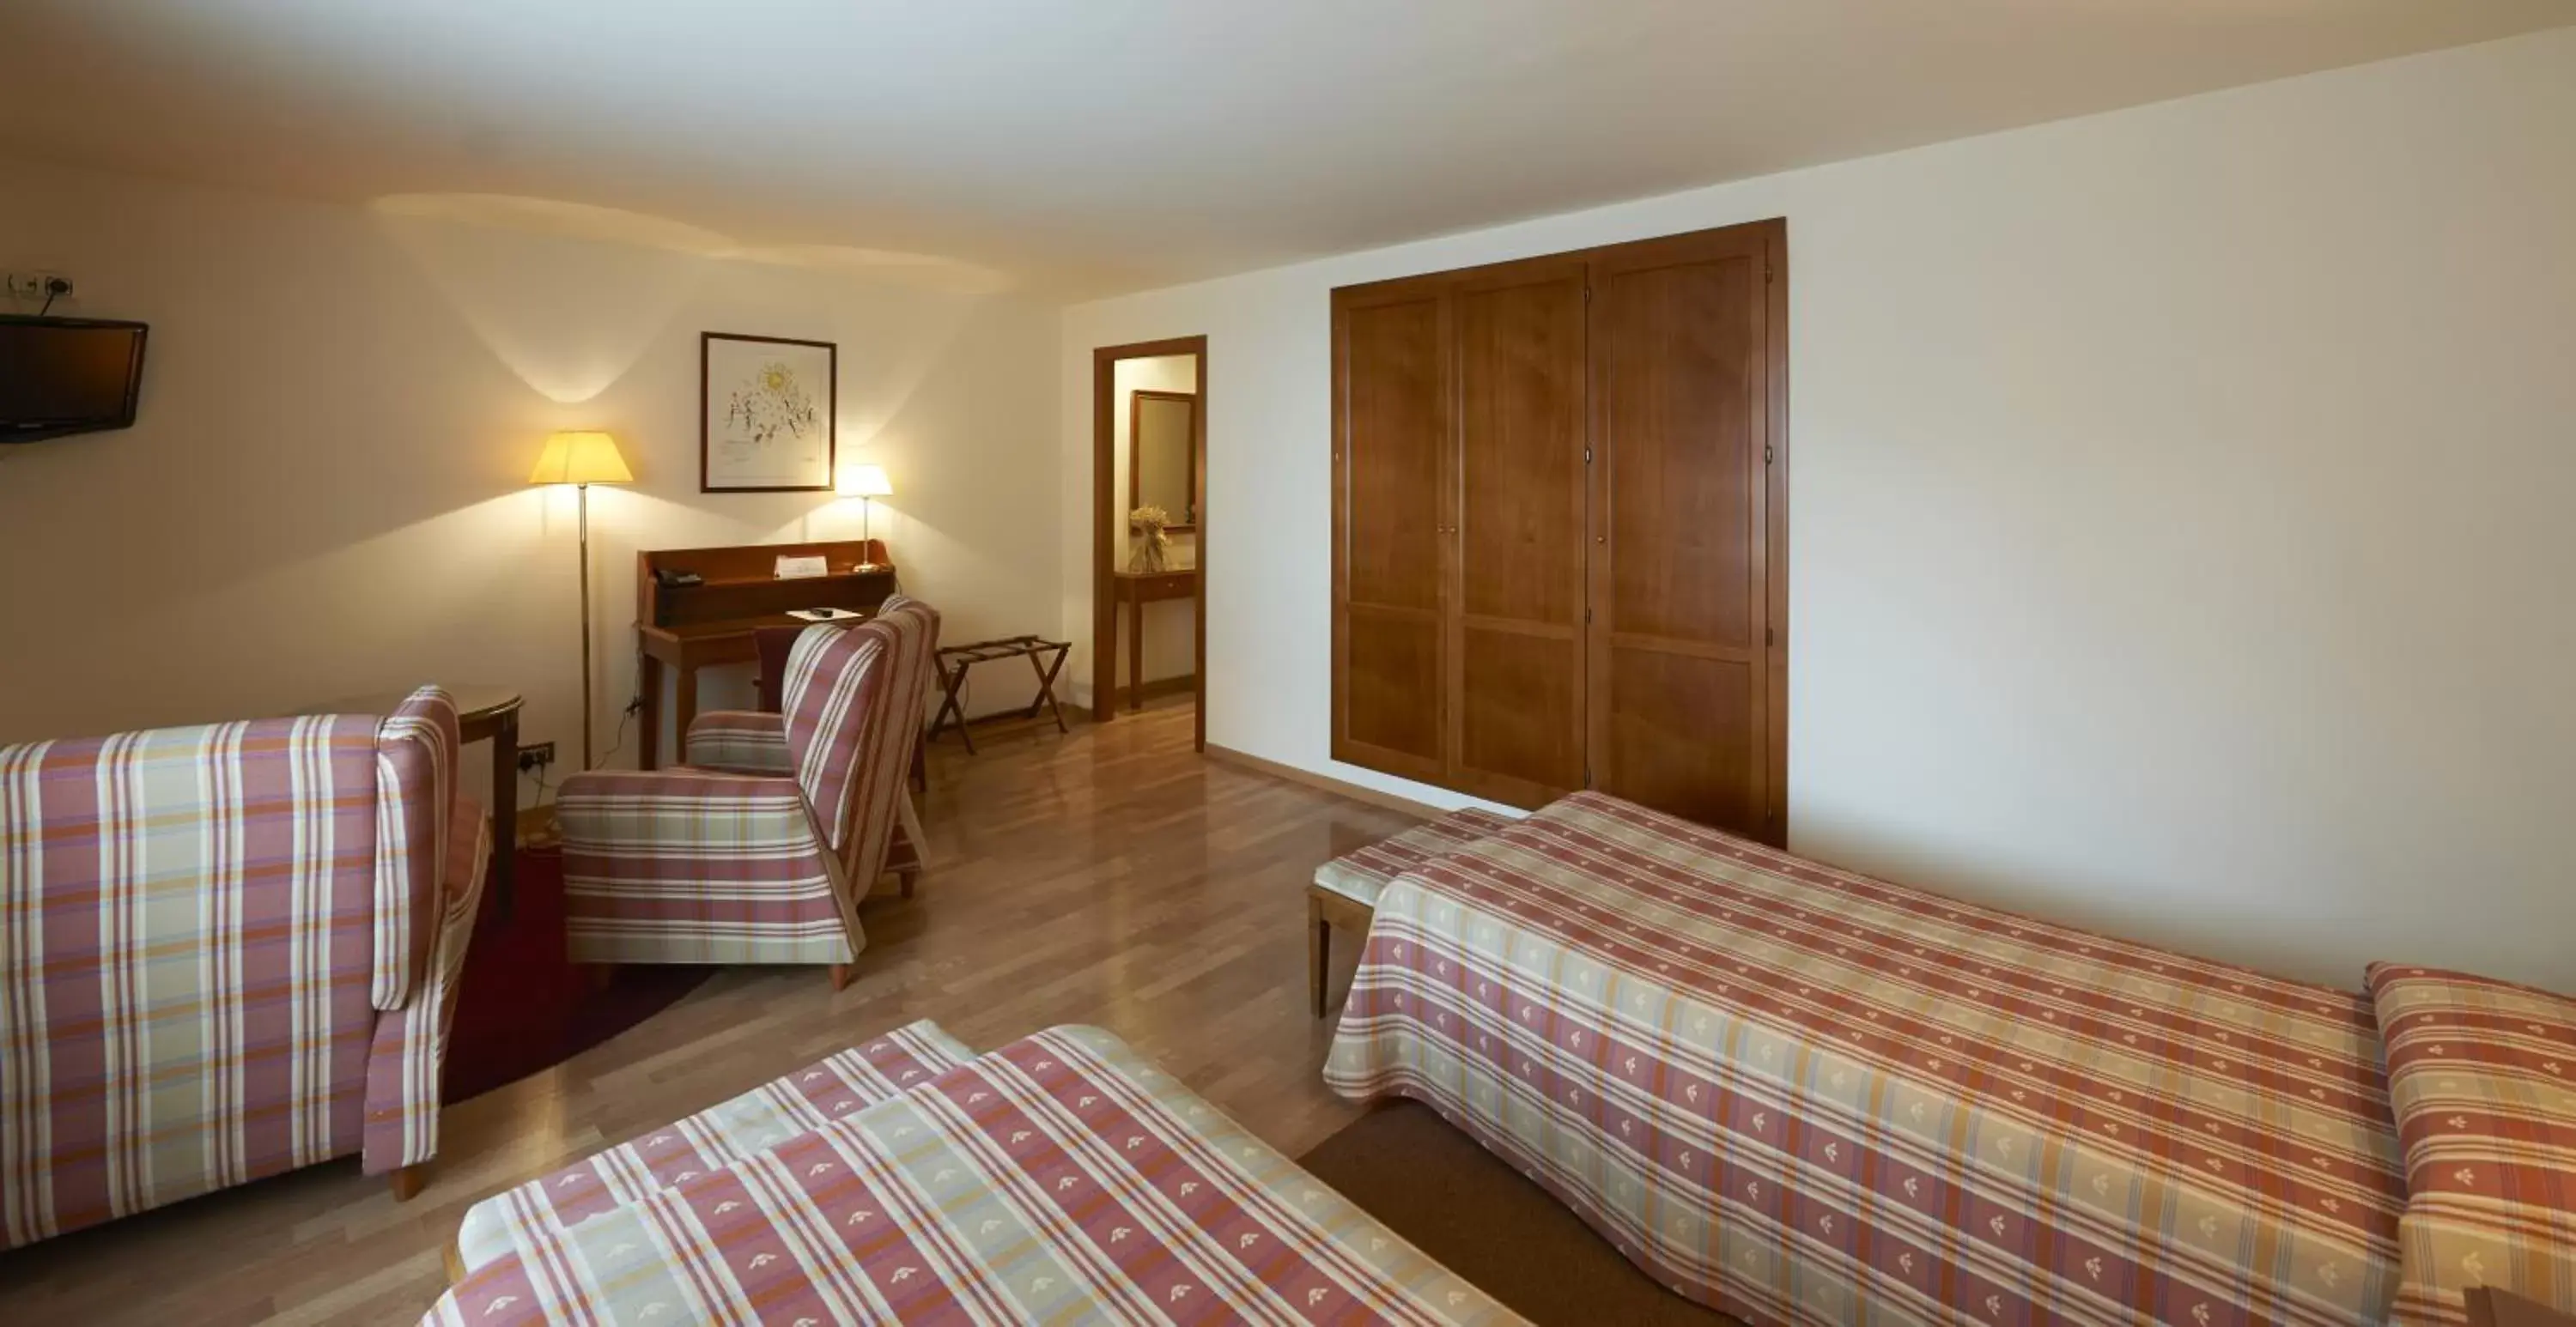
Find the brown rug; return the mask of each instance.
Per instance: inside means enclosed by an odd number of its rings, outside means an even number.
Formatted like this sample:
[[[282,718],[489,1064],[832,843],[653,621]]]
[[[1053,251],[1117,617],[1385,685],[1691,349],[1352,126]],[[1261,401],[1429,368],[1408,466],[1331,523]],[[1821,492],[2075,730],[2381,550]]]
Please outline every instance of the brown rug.
[[[1441,1263],[1542,1327],[1558,1324],[1736,1324],[1734,1319],[1682,1299],[1637,1268],[1544,1190],[1418,1102],[1402,1101],[1379,1108],[1330,1137],[1299,1159],[1298,1163]]]

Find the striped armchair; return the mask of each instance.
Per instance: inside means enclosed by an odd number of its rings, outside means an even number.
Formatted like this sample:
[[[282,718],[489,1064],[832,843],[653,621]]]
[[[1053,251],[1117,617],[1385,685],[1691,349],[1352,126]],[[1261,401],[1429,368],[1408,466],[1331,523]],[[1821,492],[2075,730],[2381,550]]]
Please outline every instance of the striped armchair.
[[[563,841],[569,956],[582,963],[803,963],[831,965],[835,989],[845,986],[864,939],[856,904],[884,872],[899,871],[909,896],[922,842],[904,775],[921,727],[920,711],[940,619],[926,604],[896,595],[858,627],[808,627],[790,653],[781,714],[718,712],[702,716],[688,734],[689,765],[665,771],[594,771],[567,778],[558,795],[557,821]]]
[[[10,1247],[352,1152],[406,1198],[437,1147],[444,1042],[491,845],[482,809],[456,795],[457,713],[443,690],[420,689],[390,718],[338,715],[262,720],[0,748],[0,1247]]]

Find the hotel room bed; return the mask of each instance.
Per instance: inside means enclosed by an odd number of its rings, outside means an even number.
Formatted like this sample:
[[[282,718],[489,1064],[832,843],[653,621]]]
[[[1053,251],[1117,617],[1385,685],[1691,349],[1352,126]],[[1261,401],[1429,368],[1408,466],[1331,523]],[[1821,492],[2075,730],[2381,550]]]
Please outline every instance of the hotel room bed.
[[[1325,1074],[1347,1097],[1416,1096],[1529,1173],[1678,1293],[1762,1324],[2121,1322],[2349,1324],[2382,1322],[2397,1291],[2404,1172],[2370,1000],[1988,910],[1834,870],[1587,792],[1399,876],[1383,893]]]
[[[976,1057],[929,1024],[918,1024],[479,1206],[467,1222],[464,1275],[423,1322],[451,1327],[589,1324],[938,1322],[1511,1323],[1520,1321],[1103,1031],[1057,1027]]]

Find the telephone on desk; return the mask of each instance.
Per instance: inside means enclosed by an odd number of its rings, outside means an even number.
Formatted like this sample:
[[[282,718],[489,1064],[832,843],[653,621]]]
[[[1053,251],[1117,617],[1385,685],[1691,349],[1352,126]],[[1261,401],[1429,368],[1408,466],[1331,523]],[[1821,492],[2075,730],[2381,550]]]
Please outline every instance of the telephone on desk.
[[[656,568],[653,573],[655,580],[664,588],[694,587],[704,585],[704,577],[696,572]]]

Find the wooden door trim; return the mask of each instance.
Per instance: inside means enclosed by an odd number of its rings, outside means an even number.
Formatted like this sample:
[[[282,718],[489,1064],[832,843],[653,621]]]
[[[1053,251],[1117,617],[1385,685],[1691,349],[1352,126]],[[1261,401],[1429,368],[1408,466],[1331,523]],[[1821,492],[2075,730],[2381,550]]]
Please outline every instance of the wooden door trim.
[[[1201,335],[1094,348],[1093,354],[1094,449],[1092,581],[1093,615],[1091,650],[1094,721],[1111,722],[1115,717],[1115,532],[1124,527],[1123,513],[1114,508],[1114,370],[1117,360],[1189,355],[1194,359],[1197,405],[1193,427],[1194,450],[1201,459],[1196,482],[1200,524],[1194,581],[1194,687],[1196,699],[1194,749],[1205,751],[1208,686],[1206,655],[1208,572],[1206,474],[1207,468],[1208,337]]]

